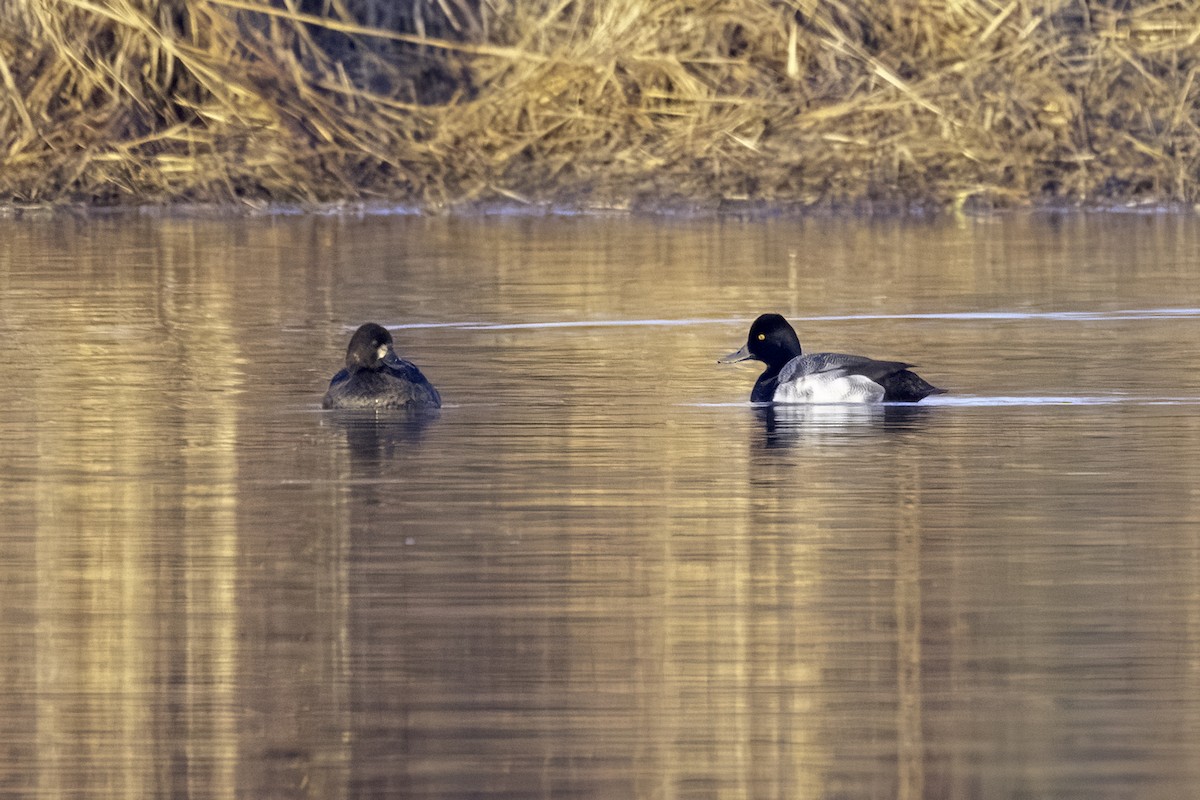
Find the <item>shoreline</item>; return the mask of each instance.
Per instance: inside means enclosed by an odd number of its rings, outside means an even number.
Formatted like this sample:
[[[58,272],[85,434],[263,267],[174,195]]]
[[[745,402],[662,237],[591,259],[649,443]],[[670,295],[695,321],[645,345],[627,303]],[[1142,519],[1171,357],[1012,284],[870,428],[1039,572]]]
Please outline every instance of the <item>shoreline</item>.
[[[1200,206],[1176,202],[1074,203],[1035,203],[983,208],[951,208],[930,204],[874,203],[809,205],[760,203],[688,204],[642,204],[628,208],[579,206],[567,204],[470,203],[448,208],[429,209],[410,204],[349,201],[301,204],[295,203],[136,203],[103,205],[79,203],[0,204],[0,220],[75,218],[111,218],[212,219],[316,216],[354,218],[383,217],[513,218],[624,218],[633,216],[671,220],[738,219],[752,221],[804,219],[927,220],[962,218],[983,219],[1024,215],[1109,215],[1190,216],[1200,214]]]

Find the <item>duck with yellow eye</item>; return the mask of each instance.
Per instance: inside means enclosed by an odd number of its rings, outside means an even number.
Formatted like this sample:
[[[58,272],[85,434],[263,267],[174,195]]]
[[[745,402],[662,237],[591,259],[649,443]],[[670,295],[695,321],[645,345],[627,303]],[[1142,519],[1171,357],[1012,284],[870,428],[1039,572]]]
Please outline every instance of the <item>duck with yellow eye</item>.
[[[776,403],[875,403],[888,402],[915,403],[930,395],[946,393],[943,389],[931,385],[910,369],[911,365],[903,362],[881,361],[862,356],[833,353],[804,354],[794,328],[779,314],[763,314],[751,325],[746,345],[736,352],[719,359],[719,363],[733,363],[752,359],[766,363],[766,368],[756,382],[750,397],[751,402]]]
[[[394,350],[393,336],[386,328],[373,323],[367,323],[358,328],[350,340],[343,369],[334,376],[323,399],[322,406],[327,409],[385,409],[412,410],[441,408],[440,395],[415,365],[397,356]]]

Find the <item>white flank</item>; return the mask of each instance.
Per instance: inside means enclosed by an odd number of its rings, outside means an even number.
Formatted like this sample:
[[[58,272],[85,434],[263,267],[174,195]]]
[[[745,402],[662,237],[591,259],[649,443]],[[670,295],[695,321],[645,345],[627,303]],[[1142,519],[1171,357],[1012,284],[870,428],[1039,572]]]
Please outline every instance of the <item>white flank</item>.
[[[773,401],[779,403],[877,403],[882,401],[885,391],[883,387],[863,375],[834,375],[818,373],[789,381],[779,386],[774,393]]]

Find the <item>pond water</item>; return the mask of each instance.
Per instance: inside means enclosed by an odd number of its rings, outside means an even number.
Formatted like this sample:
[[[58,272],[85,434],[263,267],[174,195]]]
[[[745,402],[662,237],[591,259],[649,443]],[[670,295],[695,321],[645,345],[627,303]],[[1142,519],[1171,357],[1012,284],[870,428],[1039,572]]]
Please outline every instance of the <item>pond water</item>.
[[[0,365],[9,391],[0,423],[0,749],[0,796],[16,798],[1176,798],[1194,795],[1200,767],[1200,222],[1184,215],[1038,215],[940,221],[631,219],[622,217],[349,217],[0,219]],[[763,310],[787,314],[807,347],[906,360],[951,394],[912,407],[763,409],[746,403],[757,370],[714,361],[743,344],[749,322]],[[341,415],[318,408],[354,327],[379,321],[441,391],[447,406],[433,419]]]

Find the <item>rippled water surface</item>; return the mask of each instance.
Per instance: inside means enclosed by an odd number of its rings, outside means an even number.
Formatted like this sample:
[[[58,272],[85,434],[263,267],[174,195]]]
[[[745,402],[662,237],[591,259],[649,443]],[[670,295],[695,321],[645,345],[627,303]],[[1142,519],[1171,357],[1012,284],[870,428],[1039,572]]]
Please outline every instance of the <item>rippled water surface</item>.
[[[1200,223],[1184,216],[1045,216],[940,222],[635,220],[619,218],[0,219],[0,366],[8,392],[0,420],[0,796],[16,798],[1182,798],[1200,787]],[[915,407],[760,409],[746,403],[756,370],[714,362],[743,343],[750,320],[768,309],[790,316],[806,346],[910,361],[950,394]],[[382,322],[442,392],[447,405],[435,419],[337,415],[318,407],[354,326]]]

